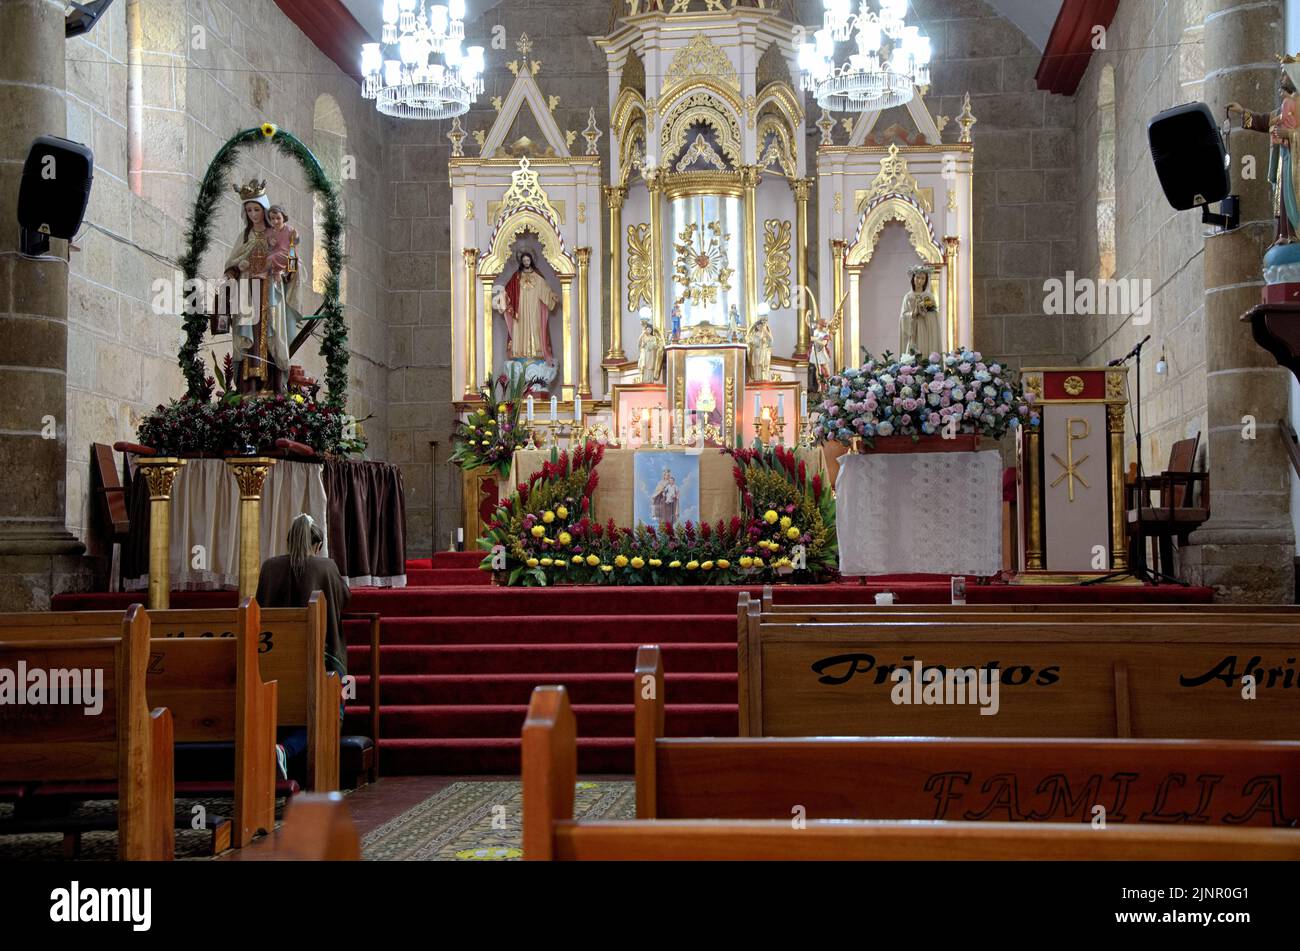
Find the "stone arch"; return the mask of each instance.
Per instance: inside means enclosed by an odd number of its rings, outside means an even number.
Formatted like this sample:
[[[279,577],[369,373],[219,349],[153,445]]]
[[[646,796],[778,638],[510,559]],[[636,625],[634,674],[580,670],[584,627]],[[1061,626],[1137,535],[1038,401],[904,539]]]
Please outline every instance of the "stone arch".
[[[909,239],[919,258],[927,264],[942,265],[945,259],[944,252],[938,241],[928,216],[914,200],[895,195],[882,198],[865,209],[859,225],[856,241],[849,250],[845,265],[852,267],[864,266],[870,262],[883,229],[889,221],[900,221],[908,231]]]

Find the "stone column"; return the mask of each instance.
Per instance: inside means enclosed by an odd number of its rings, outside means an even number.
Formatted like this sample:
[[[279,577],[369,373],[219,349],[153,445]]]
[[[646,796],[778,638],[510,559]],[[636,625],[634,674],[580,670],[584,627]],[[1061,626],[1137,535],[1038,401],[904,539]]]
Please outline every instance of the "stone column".
[[[592,396],[589,378],[590,355],[589,350],[589,270],[591,251],[590,247],[576,248],[578,268],[577,307],[578,316],[579,358],[578,391],[585,399]]]
[[[1249,325],[1240,322],[1241,315],[1260,300],[1262,255],[1275,236],[1271,197],[1264,175],[1243,181],[1241,157],[1249,150],[1260,169],[1268,168],[1268,136],[1234,132],[1233,191],[1241,196],[1242,226],[1236,231],[1207,238],[1204,265],[1208,435],[1207,458],[1212,490],[1211,518],[1181,551],[1182,569],[1189,581],[1214,587],[1219,600],[1234,602],[1293,603],[1295,542],[1289,511],[1290,463],[1277,430],[1277,422],[1288,414],[1288,373],[1252,341]],[[1257,110],[1277,108],[1279,72],[1275,57],[1281,50],[1283,23],[1281,3],[1240,0],[1206,0],[1204,99],[1216,115],[1223,116],[1227,102],[1237,101]],[[1251,434],[1244,417],[1253,417],[1255,438],[1243,438]]]
[[[791,183],[796,203],[796,272],[799,289],[796,299],[796,310],[797,330],[795,351],[793,355],[796,360],[803,361],[808,359],[810,348],[810,329],[806,295],[808,294],[808,254],[809,242],[808,219],[808,205],[812,187],[815,182],[813,178],[792,179]]]
[[[622,291],[621,257],[622,253],[622,209],[627,193],[627,187],[605,186],[604,193],[610,216],[609,272],[610,276],[610,343],[603,361],[606,366],[615,366],[627,360],[622,346],[621,327],[622,311],[621,307]]]
[[[478,397],[477,356],[477,328],[476,295],[478,248],[463,249],[464,273],[463,279],[465,283],[464,300],[466,334],[464,399],[474,399]],[[485,315],[485,335],[489,341],[491,337],[491,310],[486,310]],[[492,372],[490,358],[487,370],[489,378]]]
[[[20,257],[16,211],[23,162],[33,140],[43,134],[66,135],[64,4],[59,0],[0,0],[0,22],[6,35],[0,66],[0,115],[4,115],[5,131],[0,138],[0,340],[5,341],[0,366],[0,543],[0,610],[48,610],[51,594],[89,586],[80,556],[85,546],[65,529],[66,452],[67,293],[68,273],[66,242],[54,240],[49,254],[38,260]]]
[[[752,327],[758,318],[759,298],[759,283],[757,245],[760,239],[757,228],[757,189],[761,176],[761,169],[756,166],[742,166],[741,171],[743,187],[743,207],[745,236],[743,245],[745,269],[746,325]]]
[[[652,284],[652,304],[654,312],[654,324],[667,340],[665,301],[666,279],[664,268],[662,209],[662,194],[663,172],[659,168],[646,169],[645,175],[649,193],[650,205],[650,225]]]

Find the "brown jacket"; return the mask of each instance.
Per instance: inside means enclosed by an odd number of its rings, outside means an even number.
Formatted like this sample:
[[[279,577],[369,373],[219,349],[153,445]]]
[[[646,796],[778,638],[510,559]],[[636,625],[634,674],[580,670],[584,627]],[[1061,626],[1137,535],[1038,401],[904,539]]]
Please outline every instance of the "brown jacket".
[[[346,676],[346,646],[344,642],[341,616],[350,599],[350,591],[332,560],[324,557],[309,556],[301,579],[296,578],[291,569],[288,554],[267,559],[261,567],[256,595],[260,607],[307,607],[311,593],[318,590],[323,592],[326,602],[326,666],[328,670],[337,671],[340,677]]]

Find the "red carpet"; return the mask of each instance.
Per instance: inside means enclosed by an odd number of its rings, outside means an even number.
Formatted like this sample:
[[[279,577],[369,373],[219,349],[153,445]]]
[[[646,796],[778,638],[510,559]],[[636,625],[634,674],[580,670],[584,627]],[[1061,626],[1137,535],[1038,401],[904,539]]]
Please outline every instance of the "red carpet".
[[[356,589],[349,610],[382,613],[382,770],[389,775],[513,773],[519,770],[519,736],[531,690],[538,684],[564,684],[570,692],[579,732],[579,770],[591,773],[632,772],[633,666],[637,647],[651,642],[662,646],[667,674],[667,733],[675,736],[737,734],[736,618],[737,587],[505,589],[490,587],[491,575],[478,569],[481,552],[438,552],[433,558],[408,561],[408,589]],[[1214,593],[1208,588],[972,585],[967,588],[970,603],[1209,603]],[[902,604],[946,603],[950,597],[948,577],[898,576],[861,583],[777,588],[777,600],[783,603],[871,602],[879,591],[891,590]],[[358,677],[358,704],[348,707],[345,732],[365,733],[370,684],[366,624],[348,623],[349,670]],[[54,610],[113,608],[145,600],[141,593],[56,595]],[[172,607],[234,606],[235,592],[178,592],[172,594]]]

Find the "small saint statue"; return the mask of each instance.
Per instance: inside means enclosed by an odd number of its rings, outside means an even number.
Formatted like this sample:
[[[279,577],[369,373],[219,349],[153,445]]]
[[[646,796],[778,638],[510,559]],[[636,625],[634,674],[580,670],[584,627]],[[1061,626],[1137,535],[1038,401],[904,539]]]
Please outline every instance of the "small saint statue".
[[[920,266],[909,269],[911,289],[904,297],[901,310],[900,324],[901,338],[900,355],[911,353],[925,359],[932,353],[940,352],[940,319],[936,301],[930,286],[931,278],[929,267]]]
[[[1240,115],[1242,129],[1270,134],[1271,145],[1268,179],[1274,190],[1274,212],[1277,224],[1274,246],[1292,244],[1300,230],[1300,127],[1300,102],[1297,98],[1297,83],[1300,79],[1300,64],[1295,57],[1283,58],[1279,84],[1280,105],[1274,113],[1256,113],[1233,101],[1226,107],[1230,116]]]
[[[497,296],[497,309],[504,315],[507,335],[506,349],[512,380],[517,372],[524,372],[526,380],[547,390],[556,377],[556,362],[551,342],[549,325],[551,312],[558,303],[558,297],[541,273],[536,270],[533,254],[525,249],[516,255],[517,270],[505,285],[505,293]]]
[[[232,354],[236,367],[237,390],[242,394],[285,393],[290,370],[290,345],[301,317],[295,307],[297,284],[296,231],[287,226],[287,216],[281,206],[271,204],[266,193],[266,182],[254,179],[242,186],[231,186],[242,201],[243,228],[234,250],[226,262],[225,276],[231,280],[252,282],[253,301],[240,303],[240,315],[232,329]]]
[[[642,331],[638,344],[639,351],[638,366],[641,383],[652,383],[657,382],[662,371],[665,353],[665,345],[661,334],[654,326],[649,316],[641,318]]]
[[[682,315],[681,301],[675,302],[671,312],[671,338],[672,342],[677,343],[681,341]]]
[[[744,339],[745,335],[745,328],[737,307],[734,303],[730,305],[728,313],[727,323],[729,338],[732,341],[739,341]]]
[[[748,347],[749,376],[752,381],[760,382],[770,380],[773,335],[766,315],[760,315],[749,330],[747,343]]]

